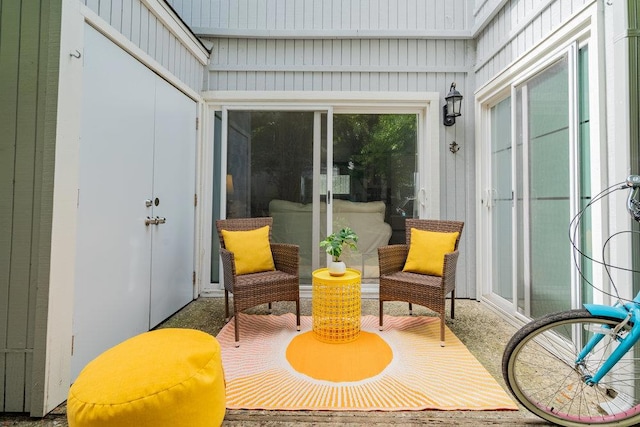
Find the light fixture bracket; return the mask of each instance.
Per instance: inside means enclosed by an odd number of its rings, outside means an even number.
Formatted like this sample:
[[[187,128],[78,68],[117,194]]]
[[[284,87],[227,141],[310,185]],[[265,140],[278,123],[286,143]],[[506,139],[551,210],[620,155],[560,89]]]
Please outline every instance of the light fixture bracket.
[[[448,114],[448,110],[447,105],[443,105],[443,122],[444,126],[451,126],[455,124],[455,116],[449,116]]]

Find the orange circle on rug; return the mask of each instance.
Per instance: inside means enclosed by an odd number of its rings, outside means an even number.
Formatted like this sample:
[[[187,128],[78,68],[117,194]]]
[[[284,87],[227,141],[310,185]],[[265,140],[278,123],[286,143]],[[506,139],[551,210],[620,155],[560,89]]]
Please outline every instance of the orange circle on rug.
[[[286,357],[291,366],[298,372],[318,380],[324,380],[334,382],[351,382],[370,378],[382,372],[392,360],[393,354],[391,347],[378,335],[362,331],[357,339],[348,343],[324,343],[315,338],[314,333],[310,331],[296,336],[290,343],[286,351]]]

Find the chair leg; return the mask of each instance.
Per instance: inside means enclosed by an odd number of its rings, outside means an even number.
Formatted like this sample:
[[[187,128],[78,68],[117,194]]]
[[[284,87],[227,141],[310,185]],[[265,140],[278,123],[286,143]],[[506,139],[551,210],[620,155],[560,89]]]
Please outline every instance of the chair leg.
[[[409,303],[409,314],[410,316],[413,315],[412,303]]]
[[[272,304],[270,301],[268,304],[268,313],[271,314],[272,312]]]
[[[230,319],[229,314],[229,293],[225,288],[225,322],[229,322]]]
[[[440,323],[441,321],[440,328],[440,336],[441,340],[440,345],[441,347],[445,347],[445,317],[444,308],[442,312],[440,315]]]
[[[296,301],[296,313],[297,327],[297,331],[300,331],[301,329],[300,324],[301,326],[300,317],[300,303],[298,298]]]
[[[235,347],[239,347],[239,319],[238,312],[234,310],[234,318],[235,338]]]
[[[452,290],[451,295],[451,319],[454,319],[454,314],[455,296],[455,290]]]
[[[379,330],[382,331],[383,329],[383,302],[381,299],[379,302]]]

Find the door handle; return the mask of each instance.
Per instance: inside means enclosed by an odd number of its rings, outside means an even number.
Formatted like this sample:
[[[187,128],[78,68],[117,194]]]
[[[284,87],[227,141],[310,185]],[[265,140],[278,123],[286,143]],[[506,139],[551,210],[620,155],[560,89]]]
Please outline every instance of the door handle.
[[[145,224],[146,226],[153,225],[157,225],[166,223],[166,218],[164,217],[160,217],[156,216],[155,218],[147,217],[145,220]]]
[[[418,193],[418,198],[419,202],[422,207],[426,206],[426,201],[427,199],[426,194],[426,190],[423,188],[421,188]]]

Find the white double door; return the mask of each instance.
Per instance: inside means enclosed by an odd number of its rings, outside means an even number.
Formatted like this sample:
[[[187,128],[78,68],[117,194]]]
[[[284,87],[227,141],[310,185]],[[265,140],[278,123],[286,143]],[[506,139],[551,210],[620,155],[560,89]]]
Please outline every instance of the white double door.
[[[87,363],[105,350],[132,336],[149,330],[193,299],[195,164],[197,104],[92,28],[86,25],[83,79],[83,109],[80,157],[76,272],[73,331],[74,335],[71,373],[72,381]]]

